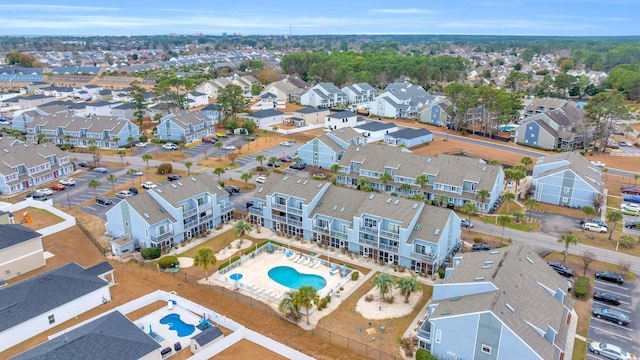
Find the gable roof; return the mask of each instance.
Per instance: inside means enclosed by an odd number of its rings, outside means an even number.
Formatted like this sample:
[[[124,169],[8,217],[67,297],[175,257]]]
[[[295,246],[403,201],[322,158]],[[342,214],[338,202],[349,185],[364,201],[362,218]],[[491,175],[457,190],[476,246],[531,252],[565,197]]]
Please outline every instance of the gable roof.
[[[203,173],[194,176],[182,178],[180,181],[173,181],[149,190],[148,192],[153,192],[172,205],[177,207],[179,203],[185,200],[204,193],[216,194],[218,199],[229,195],[211,176],[209,176]]]
[[[90,359],[99,360],[122,359],[139,359],[162,346],[154,340],[118,311],[114,311],[41,344],[10,359],[13,360],[35,360],[58,359],[77,360]]]
[[[326,109],[319,109],[312,107],[306,107],[293,111],[293,113],[309,114],[321,112],[325,111],[329,111]]]
[[[168,212],[163,209],[162,205],[147,192],[140,194],[123,200],[130,205],[139,215],[143,217],[145,222],[149,225],[156,224],[165,220],[168,220],[173,223],[177,222]]]
[[[568,170],[572,171],[590,186],[600,193],[603,193],[604,189],[604,182],[601,171],[590,163],[588,160],[577,151],[573,151],[571,152],[562,152],[557,154],[547,155],[538,159],[538,161],[534,167],[534,174],[535,172],[535,167],[542,165],[547,165],[557,163],[556,167],[551,168],[544,172],[535,174],[534,178],[539,179],[550,175]]]
[[[343,127],[345,128],[336,129],[328,133],[337,138],[343,141],[348,142],[355,138],[359,137],[362,135],[353,129],[354,128],[348,127]]]
[[[405,128],[388,134],[389,137],[407,139],[414,139],[429,135],[432,133],[428,130],[423,128]]]
[[[250,115],[248,115],[248,117],[259,118],[264,118],[282,115],[284,115],[284,113],[280,111],[273,109],[267,109],[265,110],[261,110],[254,113]]]
[[[19,224],[4,224],[0,226],[0,249],[4,249],[35,238],[43,236],[39,233],[23,226]]]
[[[108,282],[90,273],[87,273],[85,269],[76,263],[70,263],[33,277],[0,290],[0,316],[3,320],[0,324],[0,332],[8,329],[14,326],[81,297],[103,287],[109,286]]]
[[[350,111],[342,110],[344,111],[339,111],[328,115],[328,117],[332,118],[336,118],[338,119],[354,117],[356,116],[356,114]]]
[[[307,204],[316,197],[328,183],[324,181],[311,179],[304,179],[296,176],[273,173],[267,177],[266,182],[259,186],[255,196],[263,196],[272,195],[276,193],[283,194],[305,200],[306,205]]]
[[[201,346],[203,346],[218,338],[219,337],[224,336],[222,332],[218,327],[214,326],[209,326],[211,327],[206,328],[196,335],[191,338],[193,340],[197,342]]]
[[[363,124],[355,127],[355,129],[357,129],[369,131],[379,131],[394,128],[398,126],[395,123],[389,122],[370,121]]]

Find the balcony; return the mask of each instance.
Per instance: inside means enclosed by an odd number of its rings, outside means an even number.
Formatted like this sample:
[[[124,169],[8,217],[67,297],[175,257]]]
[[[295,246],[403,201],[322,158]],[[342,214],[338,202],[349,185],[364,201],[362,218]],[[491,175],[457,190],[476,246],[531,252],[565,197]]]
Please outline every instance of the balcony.
[[[302,221],[300,221],[292,219],[287,219],[287,224],[298,227],[302,227]]]
[[[251,206],[248,210],[249,213],[254,215],[263,216],[263,212],[262,208],[252,207]]]
[[[436,254],[424,254],[413,252],[412,251],[411,256],[412,258],[431,263],[436,259]]]
[[[297,215],[302,215],[302,209],[292,207],[288,207],[287,210],[289,213]]]
[[[360,238],[359,241],[360,244],[362,244],[373,247],[378,248],[379,245],[377,241],[373,241],[371,240]]]
[[[195,221],[191,221],[184,224],[184,230],[189,229],[198,225],[199,224],[199,220],[196,219]]]
[[[272,209],[274,209],[282,211],[286,211],[286,205],[274,203],[272,205]]]
[[[330,233],[330,231],[329,229],[325,227],[321,227],[316,225],[313,225],[313,231],[321,233],[328,234]]]
[[[389,251],[389,252],[398,253],[398,247],[396,246],[384,244],[380,243],[382,244],[379,244],[379,248],[382,250]]]
[[[390,239],[398,240],[399,238],[399,234],[397,233],[389,232],[384,230],[380,230],[380,236],[383,237]]]
[[[376,227],[361,226],[360,229],[360,231],[366,233],[374,235],[378,235],[378,228]]]
[[[187,218],[191,216],[196,214],[198,210],[197,208],[192,208],[194,209],[183,210],[183,218]]]
[[[157,235],[152,235],[150,236],[151,242],[158,243],[162,242],[162,241],[172,237],[174,235],[173,232],[165,232],[165,233]]]
[[[233,210],[234,210],[234,204],[228,204],[228,205],[221,207],[221,213],[224,214]],[[260,212],[260,216],[262,214],[261,210]]]
[[[344,240],[348,240],[348,233],[334,230],[331,230],[330,232],[330,236],[332,236],[332,237]]]
[[[272,220],[275,221],[283,223],[286,223],[286,218],[283,216],[273,215],[272,213]]]
[[[213,214],[210,214],[199,218],[199,223],[201,223],[201,224],[209,221],[213,219]]]

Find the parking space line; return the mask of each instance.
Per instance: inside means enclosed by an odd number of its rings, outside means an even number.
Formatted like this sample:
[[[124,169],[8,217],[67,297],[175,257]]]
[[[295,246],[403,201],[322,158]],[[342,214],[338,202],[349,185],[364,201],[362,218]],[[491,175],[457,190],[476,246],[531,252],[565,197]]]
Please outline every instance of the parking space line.
[[[621,285],[616,284],[609,282],[604,281],[597,279],[595,279],[595,283],[599,283],[609,285],[607,286],[612,286],[620,289],[629,290],[629,289]]]
[[[622,297],[626,297],[630,298],[632,296],[625,294],[608,290],[604,288],[595,287],[594,289],[597,290],[604,291],[608,293],[614,294]]]
[[[89,209],[93,211],[98,211],[98,210],[90,206],[87,206],[84,208]]]
[[[632,331],[634,330],[624,326],[619,325],[616,323],[614,323],[607,320],[597,318],[597,317],[592,316],[592,320],[596,320],[596,321],[605,323],[616,327],[617,328],[625,329],[625,330],[633,332]]]
[[[592,329],[602,331],[609,334],[631,341],[633,341],[633,339],[623,336],[614,332],[609,331],[604,329],[593,326],[591,326]]]

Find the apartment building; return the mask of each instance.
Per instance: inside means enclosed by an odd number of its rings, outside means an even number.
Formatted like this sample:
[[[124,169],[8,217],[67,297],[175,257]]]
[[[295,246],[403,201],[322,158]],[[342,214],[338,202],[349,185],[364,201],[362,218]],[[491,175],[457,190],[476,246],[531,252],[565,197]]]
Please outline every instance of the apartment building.
[[[160,120],[160,124],[156,128],[156,138],[163,140],[170,140],[176,142],[182,142],[189,143],[195,140],[203,137],[214,132],[214,120],[199,112],[190,112],[185,110],[163,116]]]

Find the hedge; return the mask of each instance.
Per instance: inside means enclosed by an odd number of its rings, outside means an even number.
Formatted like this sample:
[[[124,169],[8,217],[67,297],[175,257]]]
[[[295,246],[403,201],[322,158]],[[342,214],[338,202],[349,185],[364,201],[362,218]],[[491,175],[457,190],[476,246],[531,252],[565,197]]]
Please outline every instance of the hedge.
[[[588,277],[582,276],[577,278],[577,280],[574,287],[574,295],[578,298],[583,298],[587,296],[589,292],[590,284],[590,280]]]
[[[141,250],[141,255],[142,255],[144,259],[149,260],[159,258],[161,255],[161,249],[156,247],[148,247],[150,248],[145,248]]]
[[[177,257],[178,256],[170,255],[161,258],[158,263],[160,268],[162,269],[175,268],[175,266],[179,264],[179,261]]]
[[[420,348],[416,351],[416,355],[415,359],[418,360],[437,360],[437,358],[428,351]]]

